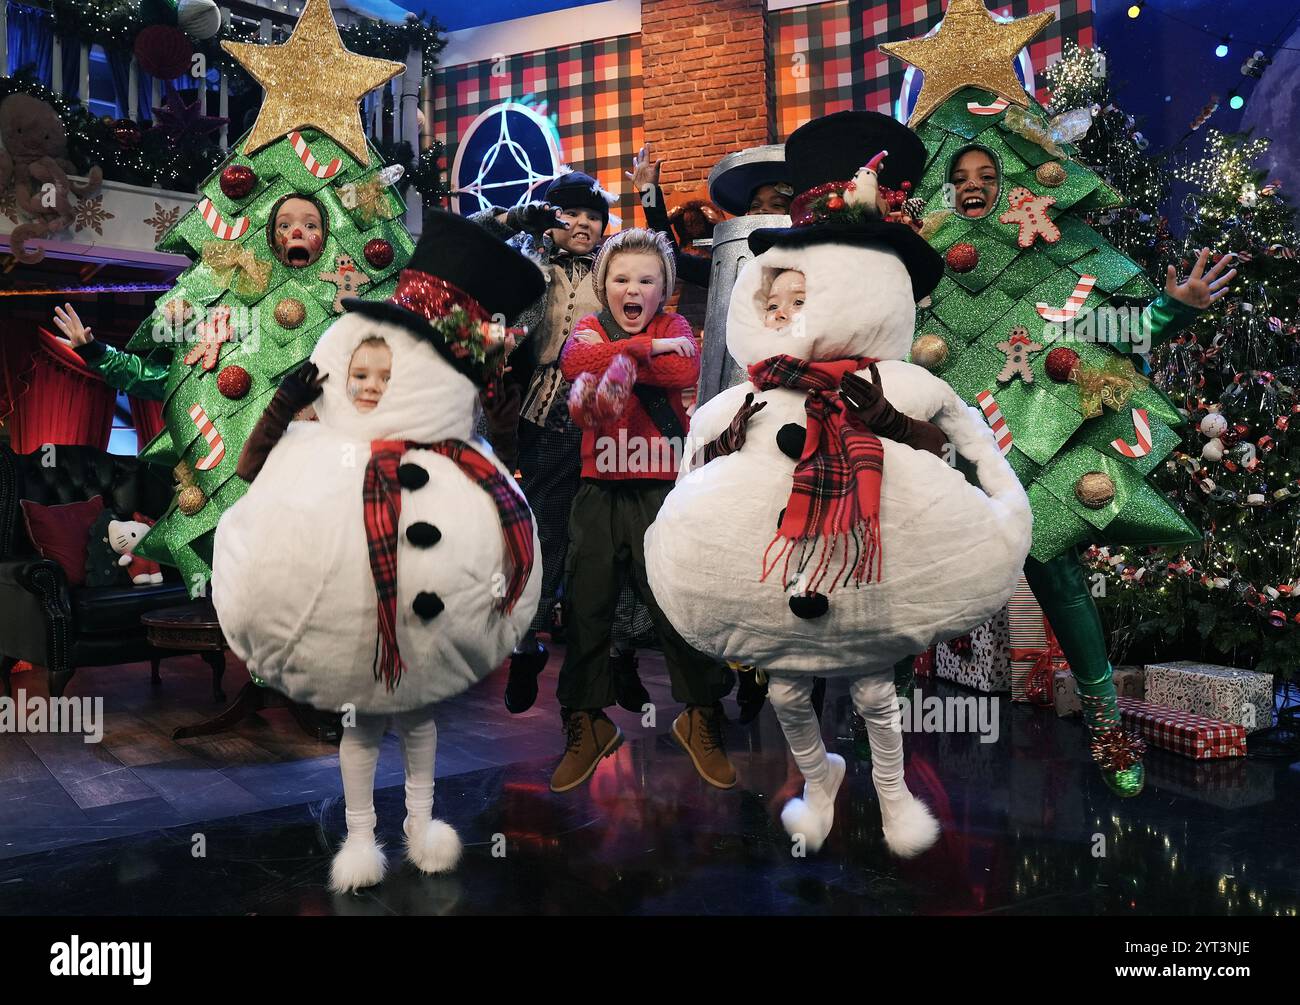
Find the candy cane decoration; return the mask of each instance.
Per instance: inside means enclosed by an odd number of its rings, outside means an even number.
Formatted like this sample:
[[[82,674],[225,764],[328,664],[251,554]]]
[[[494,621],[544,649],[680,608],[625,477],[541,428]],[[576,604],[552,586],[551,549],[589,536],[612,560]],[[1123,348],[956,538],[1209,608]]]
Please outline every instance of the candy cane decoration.
[[[339,172],[342,166],[341,159],[336,158],[325,166],[321,166],[313,156],[306,142],[299,132],[295,131],[289,134],[289,138],[294,149],[307,170],[318,179],[329,179]]]
[[[1011,104],[1005,99],[999,98],[987,105],[972,101],[967,103],[967,109],[971,114],[982,115],[992,115],[997,114],[1005,110]]]
[[[221,240],[231,241],[238,240],[249,230],[250,220],[247,216],[236,218],[232,224],[223,219],[217,208],[206,196],[198,203],[197,207],[204,221],[217,238]]]
[[[1095,285],[1097,277],[1090,275],[1082,275],[1073,292],[1066,301],[1063,309],[1057,310],[1046,303],[1040,302],[1036,304],[1038,313],[1046,320],[1053,323],[1065,323],[1075,318]]]
[[[1148,455],[1152,449],[1152,438],[1147,411],[1143,409],[1133,409],[1132,414],[1136,436],[1136,445],[1130,445],[1121,438],[1117,438],[1111,442],[1111,446],[1121,455],[1128,458],[1136,458]]]
[[[1013,443],[1013,437],[992,393],[986,390],[979,393],[975,399],[994,432],[998,447],[1004,456],[1010,453]]]
[[[194,465],[195,469],[203,471],[210,470],[218,466],[225,457],[225,445],[223,439],[207,415],[202,406],[196,403],[189,411],[189,415],[210,448],[208,455]]]

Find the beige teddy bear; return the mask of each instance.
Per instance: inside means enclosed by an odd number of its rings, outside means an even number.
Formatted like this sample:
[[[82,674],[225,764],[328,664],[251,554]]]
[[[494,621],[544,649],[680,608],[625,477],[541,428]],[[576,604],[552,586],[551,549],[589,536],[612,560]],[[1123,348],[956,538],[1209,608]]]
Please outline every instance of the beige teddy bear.
[[[10,235],[11,250],[17,259],[26,264],[39,263],[44,257],[44,249],[27,249],[24,244],[31,239],[51,236],[72,225],[76,215],[69,198],[71,192],[85,199],[99,190],[104,177],[99,165],[91,168],[84,183],[71,181],[67,175],[77,169],[66,157],[67,139],[62,121],[54,108],[30,95],[17,93],[9,96],[0,105],[0,136],[5,148],[0,154],[0,189],[7,188],[12,181],[17,207],[34,218],[32,222],[20,224]]]

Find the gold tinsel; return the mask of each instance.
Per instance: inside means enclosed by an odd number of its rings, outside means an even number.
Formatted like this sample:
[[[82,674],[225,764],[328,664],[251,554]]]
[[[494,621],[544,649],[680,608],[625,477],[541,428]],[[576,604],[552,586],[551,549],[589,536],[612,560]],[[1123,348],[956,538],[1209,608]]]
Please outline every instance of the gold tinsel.
[[[880,46],[881,51],[912,64],[924,73],[921,91],[907,125],[914,128],[950,97],[965,87],[977,87],[994,93],[1015,105],[1028,106],[1028,97],[1015,75],[1013,63],[1018,53],[1055,18],[1054,12],[1042,13],[1004,23],[996,22],[981,0],[950,0],[938,32],[933,37],[886,43]]]
[[[1081,410],[1086,418],[1093,418],[1102,414],[1103,406],[1119,411],[1126,407],[1133,393],[1149,386],[1150,380],[1137,372],[1131,360],[1126,357],[1115,356],[1110,358],[1100,367],[1078,366],[1070,377],[1078,385]]]
[[[230,286],[238,293],[249,295],[265,292],[274,266],[270,261],[258,259],[252,249],[246,246],[218,240],[204,244],[201,254],[201,261],[210,268],[220,282]]]
[[[367,165],[369,156],[358,104],[367,93],[405,70],[404,63],[356,55],[343,46],[328,0],[308,0],[288,41],[280,46],[222,41],[222,45],[265,90],[262,107],[242,152],[247,156],[283,138],[288,132],[311,126],[329,135],[356,160]]]

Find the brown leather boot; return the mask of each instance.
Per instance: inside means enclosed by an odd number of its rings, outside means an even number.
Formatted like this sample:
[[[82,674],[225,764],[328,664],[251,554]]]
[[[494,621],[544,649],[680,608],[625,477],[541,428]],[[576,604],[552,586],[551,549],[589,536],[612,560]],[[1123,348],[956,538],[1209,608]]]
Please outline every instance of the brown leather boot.
[[[561,710],[566,736],[566,752],[551,777],[550,789],[558,793],[568,791],[587,781],[594,772],[602,758],[613,753],[624,741],[620,728],[599,711],[567,710]]]
[[[689,706],[675,719],[671,729],[671,736],[689,755],[697,771],[706,782],[719,788],[726,789],[733,787],[737,781],[736,771],[727,756],[723,742],[722,729],[724,718],[721,707]]]

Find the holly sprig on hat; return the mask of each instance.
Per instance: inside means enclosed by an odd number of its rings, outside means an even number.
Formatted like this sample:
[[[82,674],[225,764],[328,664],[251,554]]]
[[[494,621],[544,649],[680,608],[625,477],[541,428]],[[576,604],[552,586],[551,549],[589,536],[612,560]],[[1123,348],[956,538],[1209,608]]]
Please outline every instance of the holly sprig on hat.
[[[429,326],[433,333],[443,339],[452,355],[459,359],[470,360],[484,368],[490,375],[504,367],[505,359],[522,337],[523,329],[508,329],[485,320],[476,320],[463,307],[454,307],[445,315],[429,322]]]

